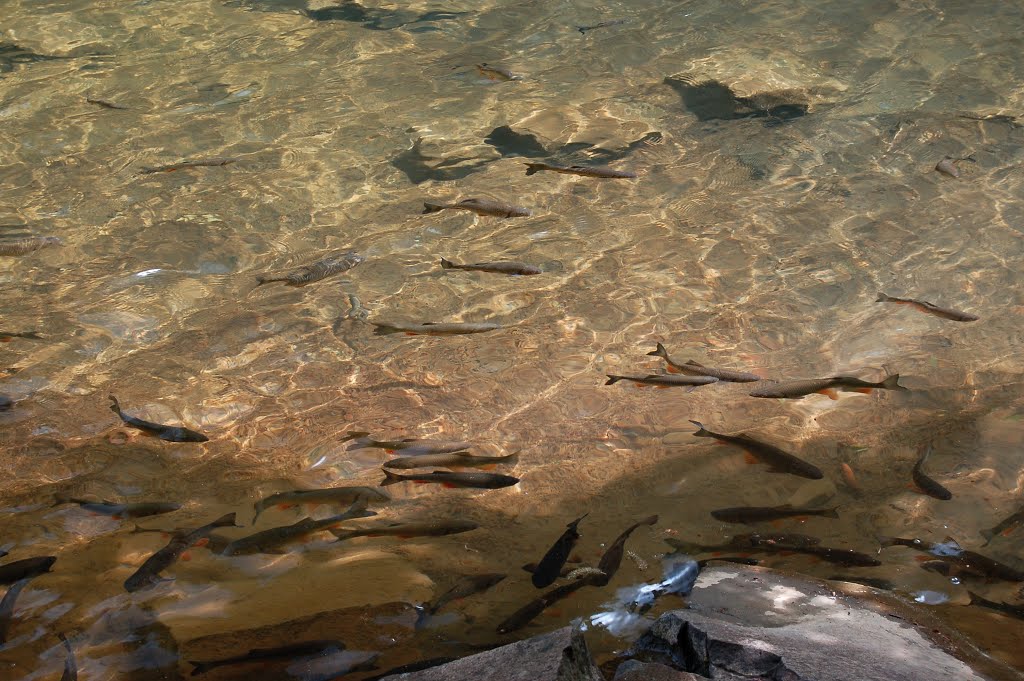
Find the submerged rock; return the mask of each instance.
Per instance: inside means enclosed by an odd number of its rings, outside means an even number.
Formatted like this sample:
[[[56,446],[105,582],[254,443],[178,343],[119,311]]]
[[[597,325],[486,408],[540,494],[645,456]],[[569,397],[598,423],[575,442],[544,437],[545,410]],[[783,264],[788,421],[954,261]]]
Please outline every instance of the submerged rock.
[[[559,630],[421,671],[388,676],[382,681],[602,681],[603,677],[595,666],[581,632],[574,627],[566,627]]]

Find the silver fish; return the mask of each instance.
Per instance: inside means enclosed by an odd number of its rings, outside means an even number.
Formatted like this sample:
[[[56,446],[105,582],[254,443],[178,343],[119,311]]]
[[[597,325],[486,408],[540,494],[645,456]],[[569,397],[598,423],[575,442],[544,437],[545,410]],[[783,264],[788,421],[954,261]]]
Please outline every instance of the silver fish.
[[[518,275],[534,275],[539,274],[543,271],[536,266],[514,261],[505,261],[485,262],[469,264],[462,264],[454,263],[444,258],[441,258],[441,268],[447,270],[454,269]]]
[[[549,171],[564,174],[569,174],[595,178],[612,179],[630,179],[638,177],[636,173],[629,171],[623,171],[601,166],[583,166],[579,165],[565,166],[559,166],[543,162],[525,163],[527,167],[526,175],[530,176],[538,172]]]
[[[490,323],[439,323],[427,322],[419,324],[413,323],[386,323],[370,322],[376,327],[374,333],[378,335],[385,335],[397,333],[404,333],[408,335],[457,335],[481,333],[501,329],[501,325]]]
[[[657,356],[663,358],[669,366],[669,370],[690,375],[711,376],[723,381],[732,382],[755,382],[762,379],[758,376],[752,373],[706,367],[692,360],[683,363],[679,363],[672,360],[664,346],[659,341],[655,350],[646,354],[650,356]]]
[[[889,296],[883,293],[879,292],[875,302],[887,302],[908,305],[927,313],[943,318],[959,322],[967,322],[976,321],[980,318],[975,315],[950,308],[942,307],[926,301]]]

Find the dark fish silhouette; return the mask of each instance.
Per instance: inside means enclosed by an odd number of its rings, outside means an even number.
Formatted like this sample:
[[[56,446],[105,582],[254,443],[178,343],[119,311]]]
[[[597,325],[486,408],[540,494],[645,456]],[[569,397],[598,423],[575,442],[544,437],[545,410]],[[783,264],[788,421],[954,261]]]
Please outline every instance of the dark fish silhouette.
[[[543,171],[549,171],[564,174],[569,174],[595,178],[612,179],[630,179],[638,177],[636,173],[629,171],[622,171],[600,166],[584,166],[580,165],[562,166],[542,162],[526,163],[527,168],[526,175],[530,176]]]
[[[942,307],[929,302],[916,299],[912,299],[889,296],[880,292],[876,298],[876,302],[887,302],[911,306],[921,311],[946,319],[959,322],[969,322],[976,321],[980,318],[975,315],[950,308]]]
[[[444,258],[441,258],[441,267],[446,270],[456,269],[460,270],[477,271],[517,275],[534,275],[539,274],[543,271],[538,267],[519,262],[508,261],[485,262],[469,264],[462,264],[454,263]]]
[[[645,376],[635,376],[607,375],[606,385],[611,385],[624,380],[643,385],[652,385],[662,387],[695,387],[718,382],[718,378],[710,376],[695,376],[671,374],[650,374]]]
[[[109,516],[119,519],[131,519],[163,514],[175,511],[181,508],[181,504],[170,502],[149,502],[119,503],[108,501],[98,501],[57,495],[55,499],[55,505],[64,504],[76,504],[85,510],[96,514]]]
[[[0,566],[0,584],[12,584],[23,579],[29,579],[49,571],[58,558],[54,556],[38,556],[14,561]]]
[[[63,241],[59,238],[54,236],[27,236],[29,237],[6,238],[0,238],[0,256],[21,256],[47,247],[63,245]]]
[[[596,29],[620,25],[627,23],[627,19],[615,19],[600,22],[592,25],[582,26],[577,26],[577,30],[584,35],[588,32]]]
[[[390,497],[376,488],[363,486],[344,486],[339,487],[304,490],[295,490],[276,493],[255,503],[255,515],[254,520],[265,510],[273,506],[278,506],[282,508],[289,508],[302,504],[351,504],[362,501],[369,503],[381,503],[390,501]]]
[[[872,556],[848,549],[819,546],[820,539],[798,534],[775,534],[755,533],[751,534],[736,535],[726,543],[710,546],[681,541],[671,537],[664,541],[682,553],[693,553],[747,551],[781,554],[795,553],[813,556],[830,563],[854,567],[874,567],[882,564]]]
[[[643,149],[652,144],[660,143],[663,137],[660,132],[650,132],[618,149],[605,149],[586,142],[573,142],[549,149],[533,134],[517,132],[508,126],[500,126],[489,133],[484,142],[494,147],[502,157],[542,158],[551,157],[562,159],[579,159],[582,164],[600,163],[609,164],[624,159],[639,150]]]
[[[0,42],[0,74],[13,71],[18,66],[39,62],[63,59],[67,57],[39,54],[11,43]]]
[[[604,552],[597,567],[604,575],[594,575],[593,585],[597,586],[604,586],[614,577],[620,567],[625,548],[625,543],[634,530],[644,525],[652,526],[658,522],[659,516],[653,515],[630,526],[620,534]]]
[[[1024,606],[991,601],[984,598],[973,592],[968,591],[970,598],[970,604],[975,605],[996,611],[1014,618],[1024,620]]]
[[[455,520],[434,521],[399,523],[347,529],[329,529],[334,534],[339,542],[362,536],[371,537],[392,536],[404,539],[409,538],[429,536],[444,536],[462,533],[477,529],[479,525],[473,521]]]
[[[151,422],[124,414],[121,410],[118,400],[114,396],[110,395],[111,404],[110,408],[125,424],[141,430],[148,434],[169,442],[206,442],[210,438],[198,432],[181,426],[169,426]]]
[[[986,539],[985,545],[987,546],[996,536],[1007,536],[1024,522],[1024,507],[1022,507],[990,529],[983,530],[979,533]]]
[[[912,474],[913,479],[918,488],[931,497],[942,500],[948,500],[952,499],[952,493],[947,489],[936,481],[926,475],[922,470],[923,465],[931,453],[933,445],[929,444],[924,448],[920,457],[913,467]]]
[[[21,592],[28,584],[33,577],[26,577],[12,584],[7,590],[2,600],[0,600],[0,646],[6,644],[8,639],[8,633],[13,620],[15,604]]]
[[[669,366],[669,371],[692,375],[715,377],[721,381],[734,382],[756,382],[762,378],[752,373],[706,367],[692,360],[682,363],[677,363],[671,359],[666,349],[661,343],[657,343],[656,349],[646,354],[650,356],[657,356],[663,358]]]
[[[1024,572],[1000,562],[972,551],[962,549],[956,541],[947,537],[944,543],[935,543],[914,539],[881,536],[877,539],[883,548],[898,545],[934,555],[941,560],[955,564],[965,574],[1014,582],[1024,582]]]
[[[529,209],[488,199],[468,198],[455,203],[439,204],[424,202],[423,214],[433,213],[448,209],[469,211],[482,216],[489,216],[505,218],[526,217],[532,214]]]
[[[961,173],[954,160],[949,158],[945,158],[937,163],[934,169],[939,172],[955,178],[959,178]]]
[[[175,163],[154,167],[143,166],[140,170],[140,174],[147,174],[171,172],[183,169],[188,169],[200,167],[216,167],[225,166],[237,162],[238,158],[228,157],[212,157],[209,158],[185,160]]]
[[[293,643],[273,648],[259,648],[251,650],[245,654],[218,660],[204,661],[188,661],[194,668],[190,675],[194,676],[202,674],[219,667],[237,664],[256,662],[268,662],[320,656],[324,656],[343,651],[346,647],[341,641],[333,640],[318,640]]]
[[[104,99],[89,97],[85,98],[87,103],[99,106],[103,108],[114,110],[126,110],[129,108]]]
[[[699,430],[693,434],[699,437],[709,437],[741,447],[755,460],[768,465],[772,471],[791,474],[810,479],[823,479],[823,473],[819,468],[774,446],[743,435],[733,436],[716,433],[708,430],[699,422],[691,420],[690,422],[697,426]]]
[[[467,488],[494,489],[506,487],[518,484],[519,479],[512,476],[481,472],[459,472],[435,471],[425,474],[399,475],[384,469],[385,478],[380,484],[384,486],[408,481],[420,483],[438,483],[450,488]]]
[[[161,581],[170,581],[160,577],[160,573],[175,563],[180,556],[190,547],[208,538],[212,531],[220,527],[235,526],[235,513],[229,513],[208,524],[195,529],[176,532],[167,545],[150,556],[124,583],[124,588],[129,592],[134,592],[152,587]]]
[[[597,575],[586,575],[576,580],[559,586],[533,600],[518,610],[498,625],[497,632],[502,634],[513,632],[526,626],[542,612],[558,601],[567,597],[584,586],[593,586]]]
[[[375,328],[374,335],[387,335],[397,333],[404,333],[408,335],[460,335],[482,333],[496,330],[502,328],[500,325],[492,323],[465,323],[461,322],[443,323],[426,322],[422,323],[404,323],[398,322],[386,323],[370,322]]]
[[[64,670],[60,681],[77,681],[78,675],[77,665],[73,649],[71,644],[64,633],[58,633],[58,637],[66,649],[67,653],[65,660]]]
[[[306,17],[315,21],[343,21],[361,24],[364,29],[383,31],[409,27],[409,32],[418,32],[430,30],[437,30],[427,25],[431,22],[455,19],[468,12],[433,11],[417,14],[412,12],[366,7],[353,0],[346,0],[341,4],[313,10],[307,9],[302,12]]]
[[[539,141],[535,135],[517,132],[509,126],[500,126],[493,130],[485,137],[484,142],[494,147],[504,157],[516,157],[537,158],[550,156],[551,152]]]
[[[0,342],[9,342],[16,338],[38,340],[42,340],[42,336],[35,332],[6,332],[0,331]]]
[[[329,276],[350,270],[366,259],[353,251],[349,251],[331,254],[314,262],[280,274],[257,274],[258,286],[271,282],[282,281],[292,286],[300,286],[321,280]]]
[[[710,511],[713,517],[724,522],[747,524],[801,516],[817,516],[829,518],[838,518],[837,508],[820,509],[796,508],[787,504],[782,506],[770,507],[734,507]]]
[[[5,395],[0,395],[0,412],[7,411],[13,407],[14,403],[13,399]]]
[[[578,524],[589,514],[585,514],[567,525],[565,530],[543,557],[534,571],[531,580],[532,584],[537,588],[544,588],[550,585],[558,578],[561,569],[568,559],[571,552],[580,536],[577,530]]]
[[[878,382],[868,382],[852,376],[836,376],[819,379],[784,381],[767,385],[749,393],[751,397],[785,399],[800,399],[811,394],[823,394],[834,400],[838,398],[837,391],[862,393],[869,394],[875,389],[896,390],[908,390],[898,383],[899,374],[893,374]]]

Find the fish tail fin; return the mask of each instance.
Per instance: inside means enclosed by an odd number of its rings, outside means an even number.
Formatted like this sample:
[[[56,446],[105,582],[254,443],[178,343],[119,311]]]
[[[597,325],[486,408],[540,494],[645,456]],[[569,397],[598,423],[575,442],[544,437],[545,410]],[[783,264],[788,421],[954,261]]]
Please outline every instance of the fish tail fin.
[[[328,531],[336,537],[336,541],[339,542],[344,541],[358,535],[355,531],[332,528],[329,528]]]
[[[108,397],[111,401],[110,409],[116,414],[120,417],[122,414],[119,402],[116,397],[112,395],[108,395]]]
[[[891,298],[887,295],[881,292],[878,292],[875,302],[888,302]]]
[[[908,390],[906,387],[899,384],[900,375],[897,373],[889,376],[884,379],[881,384],[882,388],[893,390]]]
[[[896,544],[895,538],[890,536],[878,535],[876,539],[882,548],[893,546]]]
[[[970,605],[976,605],[985,600],[977,594],[972,591],[968,590],[968,594],[970,598]]]
[[[385,486],[398,483],[404,481],[404,477],[397,475],[386,469],[382,469],[385,475],[384,479],[379,486]]]
[[[401,330],[393,326],[387,324],[377,323],[372,323],[375,327],[374,334],[377,335],[387,335],[401,332]]]
[[[987,546],[992,540],[995,536],[995,533],[989,529],[981,530],[980,533],[986,540],[982,546]]]
[[[414,630],[421,630],[429,621],[432,615],[430,605],[429,603],[418,604],[413,606],[417,613],[417,618],[414,624]]]
[[[188,661],[189,664],[193,665],[193,669],[190,676],[195,676],[203,674],[209,671],[212,667],[210,664],[198,661]]]
[[[621,376],[611,375],[607,375],[608,379],[604,385],[611,385],[617,383],[625,378]]]
[[[695,436],[706,437],[714,437],[710,431],[706,430],[704,426],[698,421],[690,420],[691,423],[698,427],[698,431],[692,434]]]
[[[440,262],[442,269],[453,269],[455,268],[452,262],[442,257],[440,260]]]
[[[547,165],[540,163],[526,163],[527,168],[526,173],[527,176],[530,176],[545,169]]]
[[[660,341],[657,345],[656,349],[646,354],[649,356],[657,356],[667,360],[668,358],[668,353],[666,349]]]
[[[428,214],[438,212],[444,209],[446,207],[442,205],[425,202],[424,205],[424,209],[421,214]]]
[[[231,512],[224,515],[213,522],[212,525],[216,527],[236,526],[236,512]]]
[[[825,510],[822,514],[822,517],[837,519],[839,518],[838,507],[834,507]]]

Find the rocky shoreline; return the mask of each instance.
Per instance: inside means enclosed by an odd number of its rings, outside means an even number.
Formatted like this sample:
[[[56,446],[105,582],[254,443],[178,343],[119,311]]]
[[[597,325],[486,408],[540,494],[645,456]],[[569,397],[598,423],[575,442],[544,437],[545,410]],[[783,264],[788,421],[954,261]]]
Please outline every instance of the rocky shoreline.
[[[701,679],[793,681],[906,681],[1018,679],[1023,675],[987,656],[950,629],[936,622],[926,609],[870,587],[812,579],[755,567],[724,564],[705,568],[686,602],[686,608],[662,613],[627,650],[596,665],[585,640],[585,622],[423,670],[385,676],[388,681],[694,681]]]

